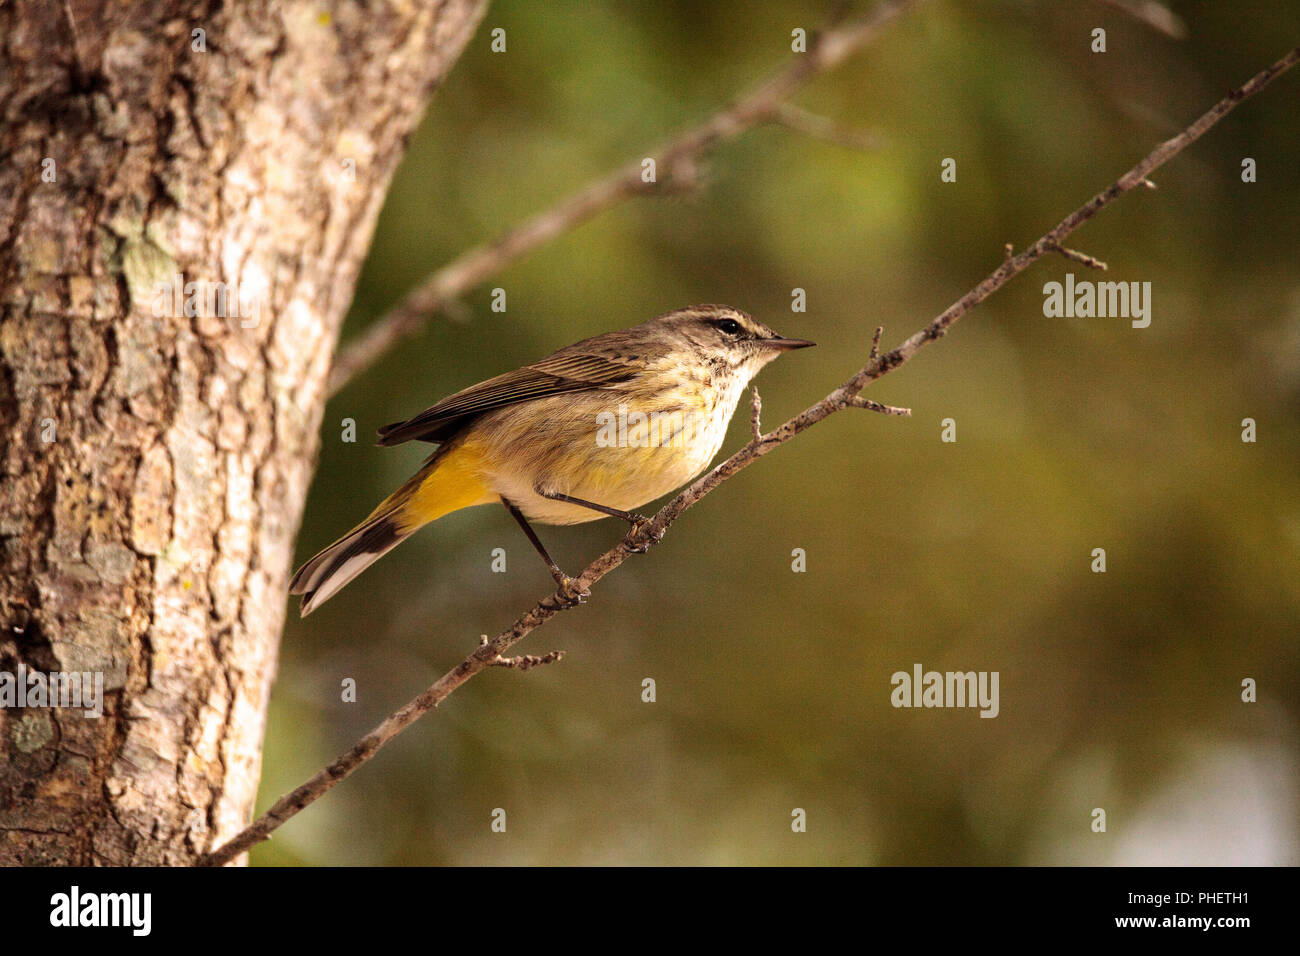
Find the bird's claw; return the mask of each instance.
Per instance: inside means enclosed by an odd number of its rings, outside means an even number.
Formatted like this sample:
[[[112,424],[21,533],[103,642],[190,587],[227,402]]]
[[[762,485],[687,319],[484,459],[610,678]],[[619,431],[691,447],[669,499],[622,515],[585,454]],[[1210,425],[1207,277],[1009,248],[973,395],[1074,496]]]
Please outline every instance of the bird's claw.
[[[632,515],[635,519],[629,530],[625,540],[626,545],[632,553],[642,554],[647,552],[652,545],[658,543],[662,538],[664,533],[662,530],[646,533],[646,529],[651,525],[652,520],[641,515]]]
[[[592,593],[586,588],[578,588],[576,579],[564,576],[562,581],[558,582],[559,586],[555,594],[555,600],[560,609],[566,609],[586,603]]]

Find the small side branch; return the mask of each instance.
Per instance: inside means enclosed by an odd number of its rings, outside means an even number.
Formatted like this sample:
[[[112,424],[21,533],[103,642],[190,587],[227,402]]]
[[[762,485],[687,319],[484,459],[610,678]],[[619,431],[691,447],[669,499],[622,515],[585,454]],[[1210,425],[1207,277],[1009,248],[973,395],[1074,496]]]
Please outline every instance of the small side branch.
[[[1103,5],[1109,7],[1145,24],[1157,31],[1174,39],[1182,40],[1188,38],[1189,32],[1185,21],[1166,6],[1154,0],[1097,0]]]
[[[751,432],[753,441],[757,442],[762,440],[761,417],[762,401],[758,390],[755,385],[751,390]]]
[[[505,657],[499,656],[490,662],[490,666],[509,668],[525,671],[535,667],[560,661],[564,659],[564,650],[555,650],[543,655],[520,655],[513,657]],[[483,638],[486,643],[487,638],[485,634]]]
[[[553,650],[548,654],[522,654],[518,657],[503,657],[499,654],[486,664],[490,667],[510,667],[514,670],[526,671],[540,666],[544,663],[553,663],[564,660],[564,650]],[[484,632],[478,635],[478,647],[485,648],[490,642]]]
[[[781,103],[773,113],[773,121],[793,131],[850,149],[861,150],[874,150],[880,147],[880,138],[874,133],[841,125],[826,117],[820,116],[788,103]]]
[[[1056,253],[1070,260],[1078,262],[1097,270],[1105,271],[1109,268],[1106,263],[1092,256],[1055,244],[1048,245],[1048,250]]]
[[[913,414],[910,408],[885,405],[860,396],[851,396],[845,400],[845,407],[851,407],[865,409],[887,415],[909,417]]]

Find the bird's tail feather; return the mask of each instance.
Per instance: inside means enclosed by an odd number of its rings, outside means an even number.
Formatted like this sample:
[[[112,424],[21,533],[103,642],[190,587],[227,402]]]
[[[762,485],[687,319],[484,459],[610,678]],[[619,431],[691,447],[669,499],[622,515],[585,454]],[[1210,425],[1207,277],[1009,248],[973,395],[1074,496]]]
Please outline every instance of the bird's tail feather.
[[[304,617],[347,584],[370,565],[399,544],[416,529],[400,532],[396,513],[398,509],[394,508],[386,512],[374,515],[316,555],[300,568],[291,582],[290,593],[302,595],[301,614]]]
[[[458,442],[440,447],[413,477],[386,499],[359,525],[304,564],[292,578],[289,593],[302,595],[301,613],[304,617],[380,558],[425,524],[456,510],[495,499],[484,484],[478,470],[478,453],[474,447]]]

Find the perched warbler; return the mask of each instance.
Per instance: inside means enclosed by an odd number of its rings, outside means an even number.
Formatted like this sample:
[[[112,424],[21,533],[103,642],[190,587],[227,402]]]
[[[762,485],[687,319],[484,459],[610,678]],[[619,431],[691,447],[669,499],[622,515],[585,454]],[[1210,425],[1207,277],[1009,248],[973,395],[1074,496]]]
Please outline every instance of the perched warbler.
[[[631,510],[675,490],[700,474],[718,452],[741,395],[756,372],[783,352],[815,344],[781,336],[743,311],[720,305],[698,305],[665,314],[640,325],[588,338],[529,365],[457,392],[410,419],[380,428],[378,445],[389,446],[415,440],[439,444],[423,466],[359,525],[304,564],[293,577],[289,592],[302,595],[301,614],[305,616],[424,524],[466,507],[500,502],[511,512],[565,593],[570,582],[548,554],[527,521],[563,526],[615,516],[635,526],[647,520]]]

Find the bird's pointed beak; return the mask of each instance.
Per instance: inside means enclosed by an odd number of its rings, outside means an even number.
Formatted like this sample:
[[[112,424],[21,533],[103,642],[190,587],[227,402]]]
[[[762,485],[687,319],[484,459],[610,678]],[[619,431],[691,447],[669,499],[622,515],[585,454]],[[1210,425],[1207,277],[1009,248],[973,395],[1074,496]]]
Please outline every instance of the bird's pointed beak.
[[[816,343],[806,340],[792,338],[779,337],[775,338],[762,340],[763,346],[780,352],[810,347],[814,346]]]

